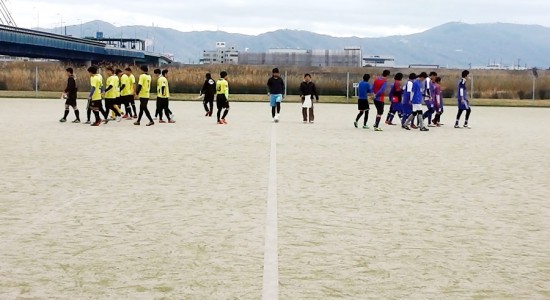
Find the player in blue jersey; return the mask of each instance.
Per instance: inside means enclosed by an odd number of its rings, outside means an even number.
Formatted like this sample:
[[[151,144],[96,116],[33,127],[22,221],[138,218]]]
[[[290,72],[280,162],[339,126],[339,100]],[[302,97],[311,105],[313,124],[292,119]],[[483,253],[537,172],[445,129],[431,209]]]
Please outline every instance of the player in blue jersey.
[[[403,73],[397,73],[394,77],[394,82],[391,87],[389,94],[389,98],[391,106],[390,107],[390,111],[388,115],[385,123],[388,125],[397,125],[392,122],[396,113],[398,115],[400,119],[402,116],[402,105],[401,103],[403,94],[403,90],[401,84],[403,77]]]
[[[435,111],[435,104],[434,106],[435,98],[434,96],[435,92],[435,80],[438,75],[436,72],[430,72],[429,77],[423,85],[424,89],[424,101],[426,105],[428,110],[423,114],[423,119],[428,119],[428,127],[436,127],[431,124],[433,115]]]
[[[466,85],[469,74],[470,74],[468,70],[464,70],[462,73],[462,78],[459,82],[457,95],[458,107],[459,110],[457,116],[454,128],[460,128],[459,123],[462,113],[466,110],[466,115],[465,119],[464,128],[470,129],[469,124],[468,126],[469,118],[471,113],[471,109],[468,98],[467,89]]]
[[[411,73],[408,80],[403,89],[402,106],[402,112],[401,123],[403,129],[410,130],[407,120],[412,114],[412,95],[413,83],[417,77],[415,73]],[[412,127],[417,128],[413,123]]]
[[[373,97],[373,91],[371,86],[368,81],[370,80],[370,74],[363,74],[363,81],[360,82],[358,88],[358,108],[359,112],[354,123],[354,127],[358,128],[358,123],[361,117],[364,115],[363,129],[369,129],[369,126],[367,125],[369,110],[369,104],[368,99]]]
[[[429,74],[423,72],[417,76],[419,77],[413,82],[412,90],[412,94],[410,97],[412,105],[412,114],[407,118],[405,126],[407,126],[416,117],[418,121],[420,130],[423,131],[429,131],[429,129],[424,126],[423,118],[422,103],[424,96],[422,92],[422,86],[425,82]]]

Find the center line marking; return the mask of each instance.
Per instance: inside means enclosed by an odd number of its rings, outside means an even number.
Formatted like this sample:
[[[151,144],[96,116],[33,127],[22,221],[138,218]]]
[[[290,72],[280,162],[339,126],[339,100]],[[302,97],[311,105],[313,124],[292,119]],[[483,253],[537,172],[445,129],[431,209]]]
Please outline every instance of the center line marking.
[[[271,139],[270,163],[269,168],[268,191],[266,207],[265,235],[264,256],[263,288],[262,295],[262,300],[278,300],[279,291],[278,248],[278,222],[277,183],[277,126],[272,124]]]

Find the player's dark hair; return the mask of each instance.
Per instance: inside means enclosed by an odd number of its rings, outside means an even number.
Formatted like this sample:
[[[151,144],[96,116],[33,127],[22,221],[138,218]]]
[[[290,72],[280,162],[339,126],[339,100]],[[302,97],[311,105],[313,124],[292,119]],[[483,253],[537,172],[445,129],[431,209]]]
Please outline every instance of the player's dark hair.
[[[161,69],[158,69],[158,68],[154,70],[154,74],[161,74]]]
[[[371,76],[368,74],[364,74],[363,77],[363,81],[369,81]]]
[[[279,69],[278,68],[274,68],[272,71],[272,73],[280,73]]]
[[[207,78],[205,79],[211,79],[212,77],[211,73],[206,73],[205,77]]]
[[[168,69],[164,69],[166,70],[162,70],[162,75],[165,76],[169,73]]]
[[[436,83],[440,83],[442,79],[440,78],[442,77],[436,77],[435,81]]]
[[[74,72],[73,68],[70,68],[70,67],[66,69],[67,72],[71,74],[75,73]]]
[[[309,77],[311,78],[311,74],[307,73],[304,75],[304,78]]]
[[[126,70],[125,71],[133,72],[131,71],[133,70],[129,67],[128,67],[124,69]]]
[[[227,77],[228,73],[226,71],[222,71],[220,74],[220,77],[223,78]]]
[[[106,70],[109,71],[113,72],[114,74],[114,69],[111,67],[107,67]]]
[[[435,76],[439,76],[438,75],[436,72],[432,71],[431,73],[430,71],[429,77]]]
[[[394,77],[395,80],[400,80],[398,81],[402,80],[404,75],[401,73],[397,73]]]
[[[422,72],[416,77],[421,78],[427,78],[428,76],[428,74],[426,72]]]
[[[384,70],[382,74],[383,77],[386,77],[390,75],[392,73],[388,70]]]
[[[466,78],[470,73],[468,70],[464,70],[462,73],[462,78]]]
[[[148,72],[148,70],[149,70],[147,65],[143,65],[139,68],[144,72]]]
[[[116,73],[117,75],[122,73],[122,70],[117,68],[115,71],[115,75]]]
[[[409,80],[415,80],[417,77],[418,76],[414,73],[411,73],[409,76]]]
[[[98,71],[98,67],[96,66],[90,66],[87,70],[89,73],[93,74],[97,74]]]

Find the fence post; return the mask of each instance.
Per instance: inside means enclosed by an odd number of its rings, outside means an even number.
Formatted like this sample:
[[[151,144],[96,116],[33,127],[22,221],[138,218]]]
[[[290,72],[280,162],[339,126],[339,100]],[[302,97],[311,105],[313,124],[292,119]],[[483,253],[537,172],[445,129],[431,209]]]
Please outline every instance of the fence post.
[[[347,72],[346,90],[346,101],[349,102],[350,85],[350,74],[351,73]]]
[[[287,95],[288,83],[287,79],[288,75],[288,71],[285,71],[285,76],[284,81],[285,85],[285,89],[284,94],[286,98]]]
[[[38,66],[36,66],[35,69],[35,98],[38,98]]]
[[[475,76],[471,75],[471,98],[473,101],[475,97],[474,94],[474,77]]]

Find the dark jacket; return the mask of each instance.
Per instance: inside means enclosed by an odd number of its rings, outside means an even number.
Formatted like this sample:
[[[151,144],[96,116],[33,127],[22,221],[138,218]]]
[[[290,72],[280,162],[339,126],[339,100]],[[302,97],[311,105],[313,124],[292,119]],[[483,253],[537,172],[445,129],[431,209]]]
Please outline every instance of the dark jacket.
[[[314,96],[317,101],[319,100],[319,96],[317,91],[316,86],[313,82],[307,82],[303,81],[300,86],[300,95],[303,99],[306,95],[311,95],[312,99],[313,99]]]
[[[67,94],[67,98],[70,99],[77,99],[77,94],[78,90],[77,86],[76,81],[73,75],[72,75],[68,77],[67,86],[64,92]]]
[[[215,83],[214,79],[206,79],[204,83],[200,93],[206,96],[204,97],[207,98],[211,98],[213,99],[216,93],[216,81]]]
[[[281,77],[274,78],[276,77],[270,77],[267,83],[268,91],[269,93],[275,95],[280,94],[284,94],[285,90],[285,86],[284,81]]]

